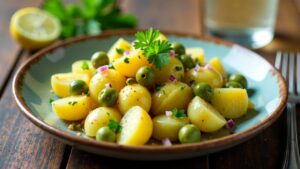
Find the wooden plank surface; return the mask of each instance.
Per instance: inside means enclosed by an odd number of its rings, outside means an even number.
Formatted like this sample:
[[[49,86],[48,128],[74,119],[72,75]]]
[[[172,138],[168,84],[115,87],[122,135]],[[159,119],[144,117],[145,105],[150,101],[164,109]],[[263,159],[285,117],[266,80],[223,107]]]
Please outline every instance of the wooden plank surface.
[[[48,135],[33,124],[21,114],[16,104],[12,94],[12,77],[11,77],[3,95],[3,99],[1,99],[0,104],[1,109],[0,114],[0,155],[0,168],[10,169],[21,168],[31,169],[50,168],[59,168],[62,161],[65,148],[64,144]],[[20,56],[21,58],[19,63],[23,63],[28,55],[26,52]]]

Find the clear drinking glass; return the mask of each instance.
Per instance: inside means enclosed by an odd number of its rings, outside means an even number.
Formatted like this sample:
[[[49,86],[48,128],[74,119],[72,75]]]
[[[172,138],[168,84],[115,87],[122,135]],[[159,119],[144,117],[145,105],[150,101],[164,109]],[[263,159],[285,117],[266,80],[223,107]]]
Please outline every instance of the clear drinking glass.
[[[205,17],[204,21],[208,33],[240,44],[252,48],[259,48],[264,46],[271,42],[273,38],[274,34],[274,28],[276,20],[277,12],[278,0],[205,0]]]

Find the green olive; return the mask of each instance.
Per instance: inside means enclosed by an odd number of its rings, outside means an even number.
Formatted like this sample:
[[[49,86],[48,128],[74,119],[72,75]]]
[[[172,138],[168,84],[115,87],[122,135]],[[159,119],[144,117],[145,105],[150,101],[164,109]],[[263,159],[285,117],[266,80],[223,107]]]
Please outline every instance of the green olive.
[[[185,54],[183,56],[182,54],[179,58],[179,59],[183,65],[185,69],[190,69],[196,66],[195,65],[195,64],[192,58],[189,56]]]
[[[143,66],[145,67],[142,67],[137,71],[136,76],[136,81],[140,84],[144,86],[148,86],[154,84],[155,77],[153,69],[149,68],[151,67]]]
[[[193,87],[193,91],[195,95],[200,97],[205,100],[209,102],[209,100],[210,102],[213,96],[213,90],[211,86],[204,82],[201,82],[197,84]]]
[[[135,83],[135,79],[133,78],[127,78],[126,83],[128,85],[134,84]]]
[[[109,59],[107,55],[104,51],[100,51],[95,53],[94,53],[91,58],[91,62],[94,68],[97,68],[101,66],[109,64]]]
[[[175,52],[176,55],[179,56],[185,54],[185,48],[182,44],[177,42],[173,42],[171,45],[171,46]]]
[[[70,85],[70,93],[73,95],[80,95],[84,93],[85,94],[87,94],[89,89],[88,88],[87,84],[84,81],[80,80],[75,80],[71,82]]]
[[[98,96],[98,100],[101,105],[104,106],[109,106],[107,107],[114,105],[117,99],[117,93],[115,89],[107,87],[102,90],[101,91]]]
[[[192,124],[189,124],[184,126],[179,130],[178,137],[179,135],[179,140],[182,144],[189,143],[199,142],[201,138],[201,133],[197,128],[196,126]]]
[[[115,142],[116,138],[116,134],[107,126],[103,127],[102,127],[99,129],[98,130],[96,134],[96,140],[99,141]]]
[[[245,77],[243,75],[239,74],[232,74],[234,75],[230,75],[229,80],[229,81],[233,81],[237,82],[241,84],[243,88],[247,88],[247,81]]]
[[[225,86],[227,88],[243,88],[243,86],[239,83],[235,81],[230,81],[226,83]]]

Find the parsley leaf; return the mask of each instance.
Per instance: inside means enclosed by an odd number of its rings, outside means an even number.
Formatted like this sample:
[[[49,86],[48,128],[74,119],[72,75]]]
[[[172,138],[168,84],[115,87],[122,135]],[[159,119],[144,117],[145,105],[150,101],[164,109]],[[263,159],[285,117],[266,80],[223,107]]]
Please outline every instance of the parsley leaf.
[[[116,52],[121,55],[125,54],[124,53],[124,50],[120,48],[116,48]]]
[[[118,122],[112,119],[110,119],[107,126],[113,131],[116,133],[119,133],[120,132],[122,127],[121,126]]]
[[[78,101],[69,101],[68,104],[73,106],[78,103],[76,102]]]
[[[160,69],[165,65],[170,63],[169,58],[169,53],[171,49],[171,45],[168,41],[164,40],[162,41],[157,39],[159,38],[160,32],[159,30],[154,30],[150,28],[145,32],[138,32],[135,34],[136,40],[134,44],[134,48],[143,50],[145,56],[148,60],[149,63],[154,63],[157,68]]]
[[[84,61],[81,66],[82,69],[84,70],[88,70],[89,69],[89,65],[88,64],[86,61]]]
[[[175,70],[178,71],[182,70],[182,67],[181,66],[177,66],[176,65]]]
[[[56,101],[52,98],[50,98],[49,101],[50,105],[53,101]]]
[[[129,64],[129,58],[126,57],[124,60],[125,63],[128,64]]]
[[[186,117],[185,110],[184,109],[180,109],[174,108],[172,111],[172,115],[177,118],[185,118]]]

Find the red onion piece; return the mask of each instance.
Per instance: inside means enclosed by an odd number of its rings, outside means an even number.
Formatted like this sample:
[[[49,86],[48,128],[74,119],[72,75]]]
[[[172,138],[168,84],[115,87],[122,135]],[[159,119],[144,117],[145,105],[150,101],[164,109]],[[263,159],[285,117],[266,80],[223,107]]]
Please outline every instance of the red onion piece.
[[[176,81],[176,77],[172,75],[171,76],[170,74],[169,81],[174,82]]]
[[[107,83],[106,82],[105,87],[110,88],[112,87],[112,84],[111,83]]]
[[[231,129],[235,127],[235,123],[234,120],[230,119],[229,119],[226,124],[226,128]]]
[[[162,140],[162,144],[165,146],[172,146],[172,144],[169,138],[165,138]]]
[[[206,64],[204,68],[208,70],[214,70],[214,69],[210,64]]]
[[[172,111],[165,111],[165,113],[167,117],[171,117],[172,115]]]
[[[108,65],[105,65],[100,67],[97,69],[98,72],[101,73],[109,69]]]
[[[169,53],[170,58],[171,57],[175,57],[175,51],[173,50],[172,49]]]

